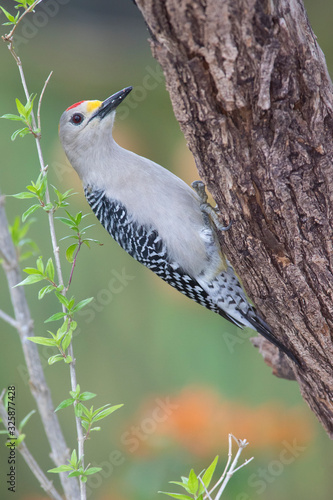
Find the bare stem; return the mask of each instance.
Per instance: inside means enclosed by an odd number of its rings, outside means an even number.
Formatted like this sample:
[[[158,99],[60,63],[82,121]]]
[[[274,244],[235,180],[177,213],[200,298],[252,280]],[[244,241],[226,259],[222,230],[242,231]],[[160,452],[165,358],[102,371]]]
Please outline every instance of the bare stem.
[[[245,439],[243,440],[239,440],[232,435],[230,433],[229,438],[229,452],[231,452],[231,443],[230,436],[234,439],[239,448],[233,461],[230,466],[229,470],[227,471],[223,480],[220,488],[215,498],[215,500],[219,500],[230,479],[235,472],[237,470],[248,463],[253,459],[253,457],[249,460],[245,461],[242,465],[236,469],[236,466],[238,462],[240,456],[245,447],[249,444]]]
[[[53,485],[52,481],[47,478],[42,470],[30,452],[27,446],[23,440],[17,448],[20,453],[30,469],[38,481],[42,489],[47,493],[49,497],[55,500],[62,500],[62,498]],[[0,415],[2,419],[5,426],[8,419],[7,412],[2,400],[5,391],[4,389],[0,397]],[[20,434],[15,427],[14,431],[11,430],[11,435],[13,431],[14,436],[11,436],[11,438],[15,444],[15,439],[19,437]]]
[[[221,485],[219,490],[216,495],[214,500],[219,500],[221,497],[224,490],[233,474],[241,468],[248,464],[253,458],[243,461],[245,462],[236,468],[239,458],[243,450],[249,443],[245,440],[239,440],[229,433],[229,439],[228,458],[227,463],[222,475],[211,490],[208,492],[206,487],[203,482],[201,476],[199,479],[204,488],[205,494],[204,499],[213,500],[212,494],[219,485]],[[232,440],[234,440],[238,446],[238,450],[234,459],[231,464],[232,456]]]
[[[75,255],[73,261],[71,270],[68,284],[66,288],[66,290],[67,292],[69,288],[71,283],[75,267],[77,259],[78,254],[82,245],[82,241],[81,240],[79,235],[79,238],[78,247],[75,253]]]
[[[228,449],[228,458],[227,463],[223,472],[220,478],[214,486],[210,491],[209,494],[211,495],[216,488],[220,485],[223,480],[224,479],[229,467],[232,457],[232,434],[229,434],[228,439],[229,444]]]
[[[0,318],[4,320],[6,322],[12,326],[17,329],[18,327],[18,322],[13,318],[5,312],[1,310],[0,311]]]
[[[41,112],[41,105],[42,101],[46,88],[53,73],[53,71],[51,71],[48,77],[45,82],[42,90],[40,96],[38,103],[37,116],[37,123],[39,131],[41,131],[41,120],[40,116]]]

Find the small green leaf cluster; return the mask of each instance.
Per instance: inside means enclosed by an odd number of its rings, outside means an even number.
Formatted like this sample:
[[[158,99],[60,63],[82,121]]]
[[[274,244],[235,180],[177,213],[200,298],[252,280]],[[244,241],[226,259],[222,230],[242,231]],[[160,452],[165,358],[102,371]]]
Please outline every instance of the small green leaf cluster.
[[[51,257],[48,260],[46,266],[44,266],[42,256],[39,256],[36,262],[36,268],[31,267],[27,267],[23,270],[29,276],[21,282],[16,285],[17,286],[28,285],[36,283],[40,281],[45,280],[51,284],[39,291],[39,299],[41,299],[45,294],[50,292],[55,288],[60,289],[55,282],[55,271],[53,262]]]
[[[33,128],[32,121],[32,117],[33,105],[36,95],[32,96],[32,94],[24,105],[17,97],[16,99],[16,105],[19,115],[11,114],[5,114],[0,117],[9,120],[22,122],[25,126],[25,127],[18,129],[12,134],[11,139],[13,142],[18,136],[23,137],[30,133],[35,137],[40,137],[40,130],[37,128]]]
[[[48,358],[48,364],[51,365],[59,361],[64,360],[65,363],[70,363],[73,361],[71,356],[68,354],[66,352],[71,342],[73,333],[77,326],[76,322],[66,318],[61,327],[58,329],[56,334],[48,330],[48,332],[52,338],[42,337],[34,336],[36,337],[28,337],[28,341],[29,340],[37,344],[46,346],[55,347],[59,349],[60,353],[52,356]]]
[[[182,482],[176,481],[170,481],[170,484],[175,484],[180,486],[186,490],[186,494],[165,492],[160,492],[177,499],[182,500],[203,500],[203,499],[207,492],[210,484],[218,462],[218,456],[216,456],[214,460],[206,470],[201,473],[197,476],[192,468],[188,477],[181,477]]]
[[[20,22],[21,18],[21,12],[17,12],[16,16],[12,16],[9,12],[0,5],[0,8],[5,15],[8,20],[8,22],[6,23],[2,23],[3,26],[14,26],[14,27]],[[25,11],[29,9],[35,2],[37,0],[13,0],[18,4],[14,6],[15,9],[19,9],[23,8]],[[34,12],[34,10],[31,11]]]
[[[0,7],[0,8],[8,20],[9,21],[1,24],[4,25],[16,25],[18,20],[20,16],[20,13],[18,12],[15,17],[12,15],[1,6]],[[18,8],[18,6],[15,7]]]
[[[15,7],[17,9],[21,8],[21,7],[25,9],[23,10],[27,10],[30,7],[32,6],[35,1],[36,0],[15,0],[17,4]]]
[[[9,226],[9,231],[11,235],[13,243],[16,249],[18,260],[21,262],[27,259],[38,252],[38,247],[36,243],[30,238],[26,237],[32,223],[36,220],[32,219],[24,224],[21,224],[20,216],[16,216],[13,224]],[[27,249],[24,248],[27,247]]]
[[[47,212],[51,212],[54,213],[58,208],[62,208],[68,205],[67,199],[75,193],[71,193],[72,189],[69,190],[64,193],[62,193],[54,187],[53,188],[57,197],[57,199],[53,205],[50,201],[48,204],[45,200],[45,195],[47,188],[47,174],[41,171],[35,183],[33,180],[30,185],[26,186],[27,191],[21,192],[10,196],[19,199],[25,199],[36,198],[38,201],[38,203],[31,206],[23,213],[22,218],[23,223],[32,213],[34,213],[37,209],[41,208]]]
[[[124,405],[121,404],[110,406],[110,404],[105,405],[95,410],[92,405],[89,410],[82,402],[94,398],[96,394],[88,392],[80,393],[80,387],[78,384],[75,391],[70,391],[71,398],[66,399],[59,404],[55,411],[74,405],[75,412],[75,416],[81,419],[82,425],[86,432],[85,439],[88,439],[90,431],[99,431],[101,427],[92,427],[96,422],[105,418]]]
[[[57,219],[71,229],[75,234],[65,236],[62,240],[70,238],[76,241],[68,247],[66,251],[66,258],[69,263],[75,262],[77,254],[80,249],[81,245],[84,244],[90,249],[90,243],[96,243],[100,245],[100,241],[90,238],[84,238],[85,233],[87,229],[94,226],[94,224],[89,225],[81,229],[79,226],[81,222],[88,214],[82,215],[82,211],[73,216],[66,210],[67,217],[57,217]]]
[[[87,476],[94,474],[102,470],[102,468],[98,467],[89,467],[89,465],[84,469],[81,464],[81,460],[82,459],[78,460],[75,448],[72,453],[69,461],[69,465],[62,465],[58,467],[48,470],[48,472],[53,473],[69,472],[68,477],[80,477],[81,482],[86,482],[88,478]]]
[[[97,395],[90,392],[80,392],[80,387],[78,384],[75,391],[70,391],[70,397],[59,404],[55,411],[71,406],[74,406],[75,416],[81,420],[82,425],[86,432],[84,439],[88,439],[91,431],[99,431],[101,427],[92,427],[96,422],[105,418],[124,405],[121,404],[112,406],[108,404],[94,410],[93,406],[89,409],[82,403],[93,398]],[[98,467],[89,467],[89,464],[85,469],[81,464],[81,460],[77,460],[77,455],[74,449],[69,461],[69,465],[62,465],[48,471],[54,473],[69,472],[68,477],[73,477],[78,476],[82,482],[87,482],[87,476],[98,472],[102,469]]]
[[[3,26],[7,25],[16,26],[16,25],[20,19],[21,12],[18,12],[15,17],[12,15],[1,6],[0,7],[1,10],[8,20],[8,22],[2,23]],[[17,9],[23,8],[25,11],[31,7],[35,2],[35,0],[13,0],[18,4],[13,7]]]
[[[84,299],[76,304],[73,296],[69,299],[60,293],[61,288],[52,282],[52,284],[42,288],[39,292],[39,298],[41,298],[46,294],[53,290],[60,303],[66,310],[54,314],[45,320],[46,323],[63,319],[63,323],[56,333],[49,330],[48,331],[52,338],[35,336],[27,339],[39,345],[52,346],[58,348],[60,354],[51,356],[47,361],[51,365],[62,360],[66,363],[70,363],[74,360],[66,352],[71,342],[73,333],[77,327],[77,322],[73,319],[75,313],[79,311],[93,300],[93,298]],[[28,268],[28,271],[35,272],[18,285],[26,284],[44,279],[52,280],[54,271],[53,264],[48,269],[40,270],[37,275],[38,269]],[[52,258],[47,261],[52,263]]]
[[[0,430],[0,434],[8,435],[9,440],[4,444],[7,446],[11,446],[10,440],[11,441],[15,440],[15,446],[18,447],[22,442],[25,439],[26,435],[22,433],[23,428],[24,428],[30,419],[33,414],[36,413],[36,410],[32,410],[21,420],[19,424],[14,431],[14,426],[9,426],[3,422],[2,418],[0,418],[0,422],[6,427],[6,430]],[[4,400],[4,405],[6,409],[7,413],[10,412],[11,406],[10,402],[11,398],[7,390]]]

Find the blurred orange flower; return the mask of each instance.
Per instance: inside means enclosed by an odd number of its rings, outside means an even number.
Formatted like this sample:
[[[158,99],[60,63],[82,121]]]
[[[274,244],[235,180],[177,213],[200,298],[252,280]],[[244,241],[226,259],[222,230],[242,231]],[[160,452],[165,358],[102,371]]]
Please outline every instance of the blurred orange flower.
[[[227,446],[228,433],[233,433],[238,439],[247,439],[253,448],[264,450],[273,446],[280,446],[283,441],[291,442],[295,440],[302,446],[313,438],[314,430],[312,422],[300,408],[287,408],[279,403],[268,403],[255,407],[250,407],[238,402],[222,399],[221,395],[210,388],[198,387],[188,387],[176,396],[170,397],[161,396],[145,402],[123,435],[123,444],[128,445],[128,452],[144,455],[149,454],[166,445],[175,444],[195,455],[202,457],[211,456]]]

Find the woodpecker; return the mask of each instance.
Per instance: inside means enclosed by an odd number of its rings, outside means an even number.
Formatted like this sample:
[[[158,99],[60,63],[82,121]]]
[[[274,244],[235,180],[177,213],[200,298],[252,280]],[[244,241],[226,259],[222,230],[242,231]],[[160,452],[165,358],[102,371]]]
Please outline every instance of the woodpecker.
[[[196,181],[193,189],[171,172],[150,160],[122,148],[113,140],[112,131],[117,107],[131,91],[133,87],[127,87],[104,100],[80,101],[67,108],[60,118],[59,132],[61,143],[69,161],[78,174],[82,182],[86,199],[99,221],[121,247],[134,258],[154,272],[165,281],[188,297],[230,321],[241,328],[250,327],[262,335],[298,364],[296,358],[273,334],[270,327],[256,312],[255,308],[250,304],[233,268],[224,255],[218,241],[216,229],[218,219],[207,201],[203,183]]]

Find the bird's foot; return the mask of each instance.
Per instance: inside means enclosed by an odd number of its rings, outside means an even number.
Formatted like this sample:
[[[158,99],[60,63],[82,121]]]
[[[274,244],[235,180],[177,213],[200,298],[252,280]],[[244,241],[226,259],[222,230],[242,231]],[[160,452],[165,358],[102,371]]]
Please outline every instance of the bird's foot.
[[[199,197],[201,202],[200,207],[201,211],[212,220],[218,230],[225,231],[229,230],[232,225],[232,220],[226,227],[220,222],[219,217],[220,213],[217,207],[212,207],[208,202],[208,196],[206,192],[205,185],[202,181],[195,181],[191,183],[193,190],[195,190]]]

